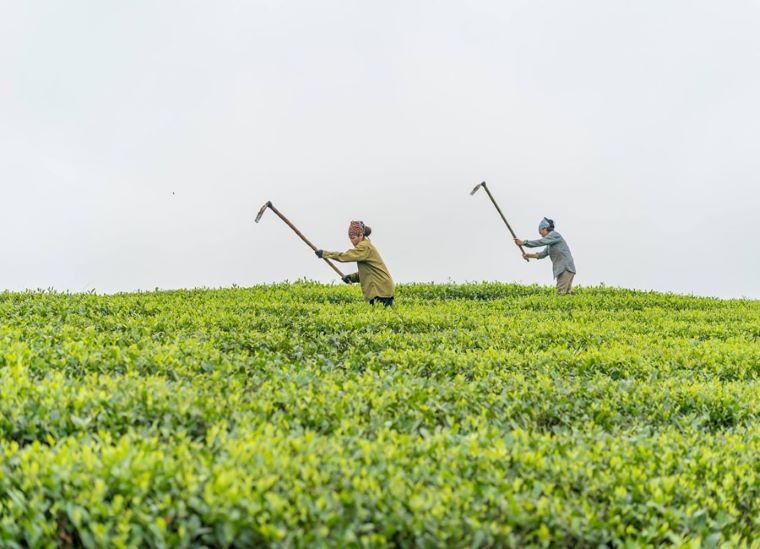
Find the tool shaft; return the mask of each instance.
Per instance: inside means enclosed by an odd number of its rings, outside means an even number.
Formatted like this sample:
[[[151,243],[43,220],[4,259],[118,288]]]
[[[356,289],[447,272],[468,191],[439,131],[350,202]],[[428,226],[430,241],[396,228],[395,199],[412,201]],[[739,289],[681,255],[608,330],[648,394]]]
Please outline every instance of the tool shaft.
[[[297,227],[270,202],[268,206],[271,210],[297,234],[312,250],[317,251],[318,249]],[[346,276],[337,268],[333,262],[326,258],[322,258],[342,279]]]
[[[488,195],[493,204],[497,210],[508,229],[513,238],[517,240],[517,237],[511,226],[490,191],[485,182],[484,181],[481,185]],[[522,245],[517,246],[524,255],[526,253]],[[530,261],[525,257],[526,262]]]

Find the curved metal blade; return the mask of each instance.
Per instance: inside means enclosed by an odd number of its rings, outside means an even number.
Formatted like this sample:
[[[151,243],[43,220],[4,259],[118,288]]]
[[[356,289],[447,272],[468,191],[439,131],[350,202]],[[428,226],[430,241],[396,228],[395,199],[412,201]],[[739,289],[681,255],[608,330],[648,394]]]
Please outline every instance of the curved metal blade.
[[[483,182],[477,185],[471,192],[471,196],[475,194],[480,188],[485,186],[486,184],[486,182],[484,180]]]
[[[255,219],[255,222],[258,224],[266,210],[271,206],[271,201],[269,201],[263,205]]]

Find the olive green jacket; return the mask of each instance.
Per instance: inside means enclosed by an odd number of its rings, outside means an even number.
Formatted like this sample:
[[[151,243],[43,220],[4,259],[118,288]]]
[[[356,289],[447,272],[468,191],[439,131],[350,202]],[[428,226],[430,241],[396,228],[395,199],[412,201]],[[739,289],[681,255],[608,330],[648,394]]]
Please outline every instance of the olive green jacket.
[[[359,272],[347,276],[353,282],[360,282],[364,298],[368,301],[378,297],[394,297],[395,286],[391,276],[380,254],[371,242],[365,238],[352,249],[343,253],[324,251],[323,257],[341,262],[357,262]]]

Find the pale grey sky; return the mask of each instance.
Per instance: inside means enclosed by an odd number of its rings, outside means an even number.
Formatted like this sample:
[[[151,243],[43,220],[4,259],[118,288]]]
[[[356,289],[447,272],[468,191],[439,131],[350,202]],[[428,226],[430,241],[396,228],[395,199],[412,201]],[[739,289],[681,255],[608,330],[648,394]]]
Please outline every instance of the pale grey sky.
[[[521,237],[535,238],[537,222],[551,216],[573,250],[579,272],[576,282],[728,297],[760,297],[760,247],[753,237],[760,198],[760,1],[695,0],[343,1],[0,1],[0,179],[4,201],[0,225],[0,289],[46,288],[107,291],[244,284],[302,278],[333,281],[332,272],[271,213],[257,226],[252,220],[263,202],[271,200],[322,248],[346,250],[348,220],[361,219],[373,226],[375,242],[398,282],[495,280],[551,284],[550,263],[523,263],[486,195],[468,196],[473,186],[485,178]]]

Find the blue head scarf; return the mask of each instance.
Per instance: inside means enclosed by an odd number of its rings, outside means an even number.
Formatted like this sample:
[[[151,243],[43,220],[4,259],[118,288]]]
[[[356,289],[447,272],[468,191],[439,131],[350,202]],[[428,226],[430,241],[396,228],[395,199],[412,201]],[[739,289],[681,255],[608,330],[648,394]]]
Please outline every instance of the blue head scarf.
[[[541,221],[539,225],[539,230],[547,229],[551,231],[552,230],[554,229],[554,221],[545,217],[541,220]]]

